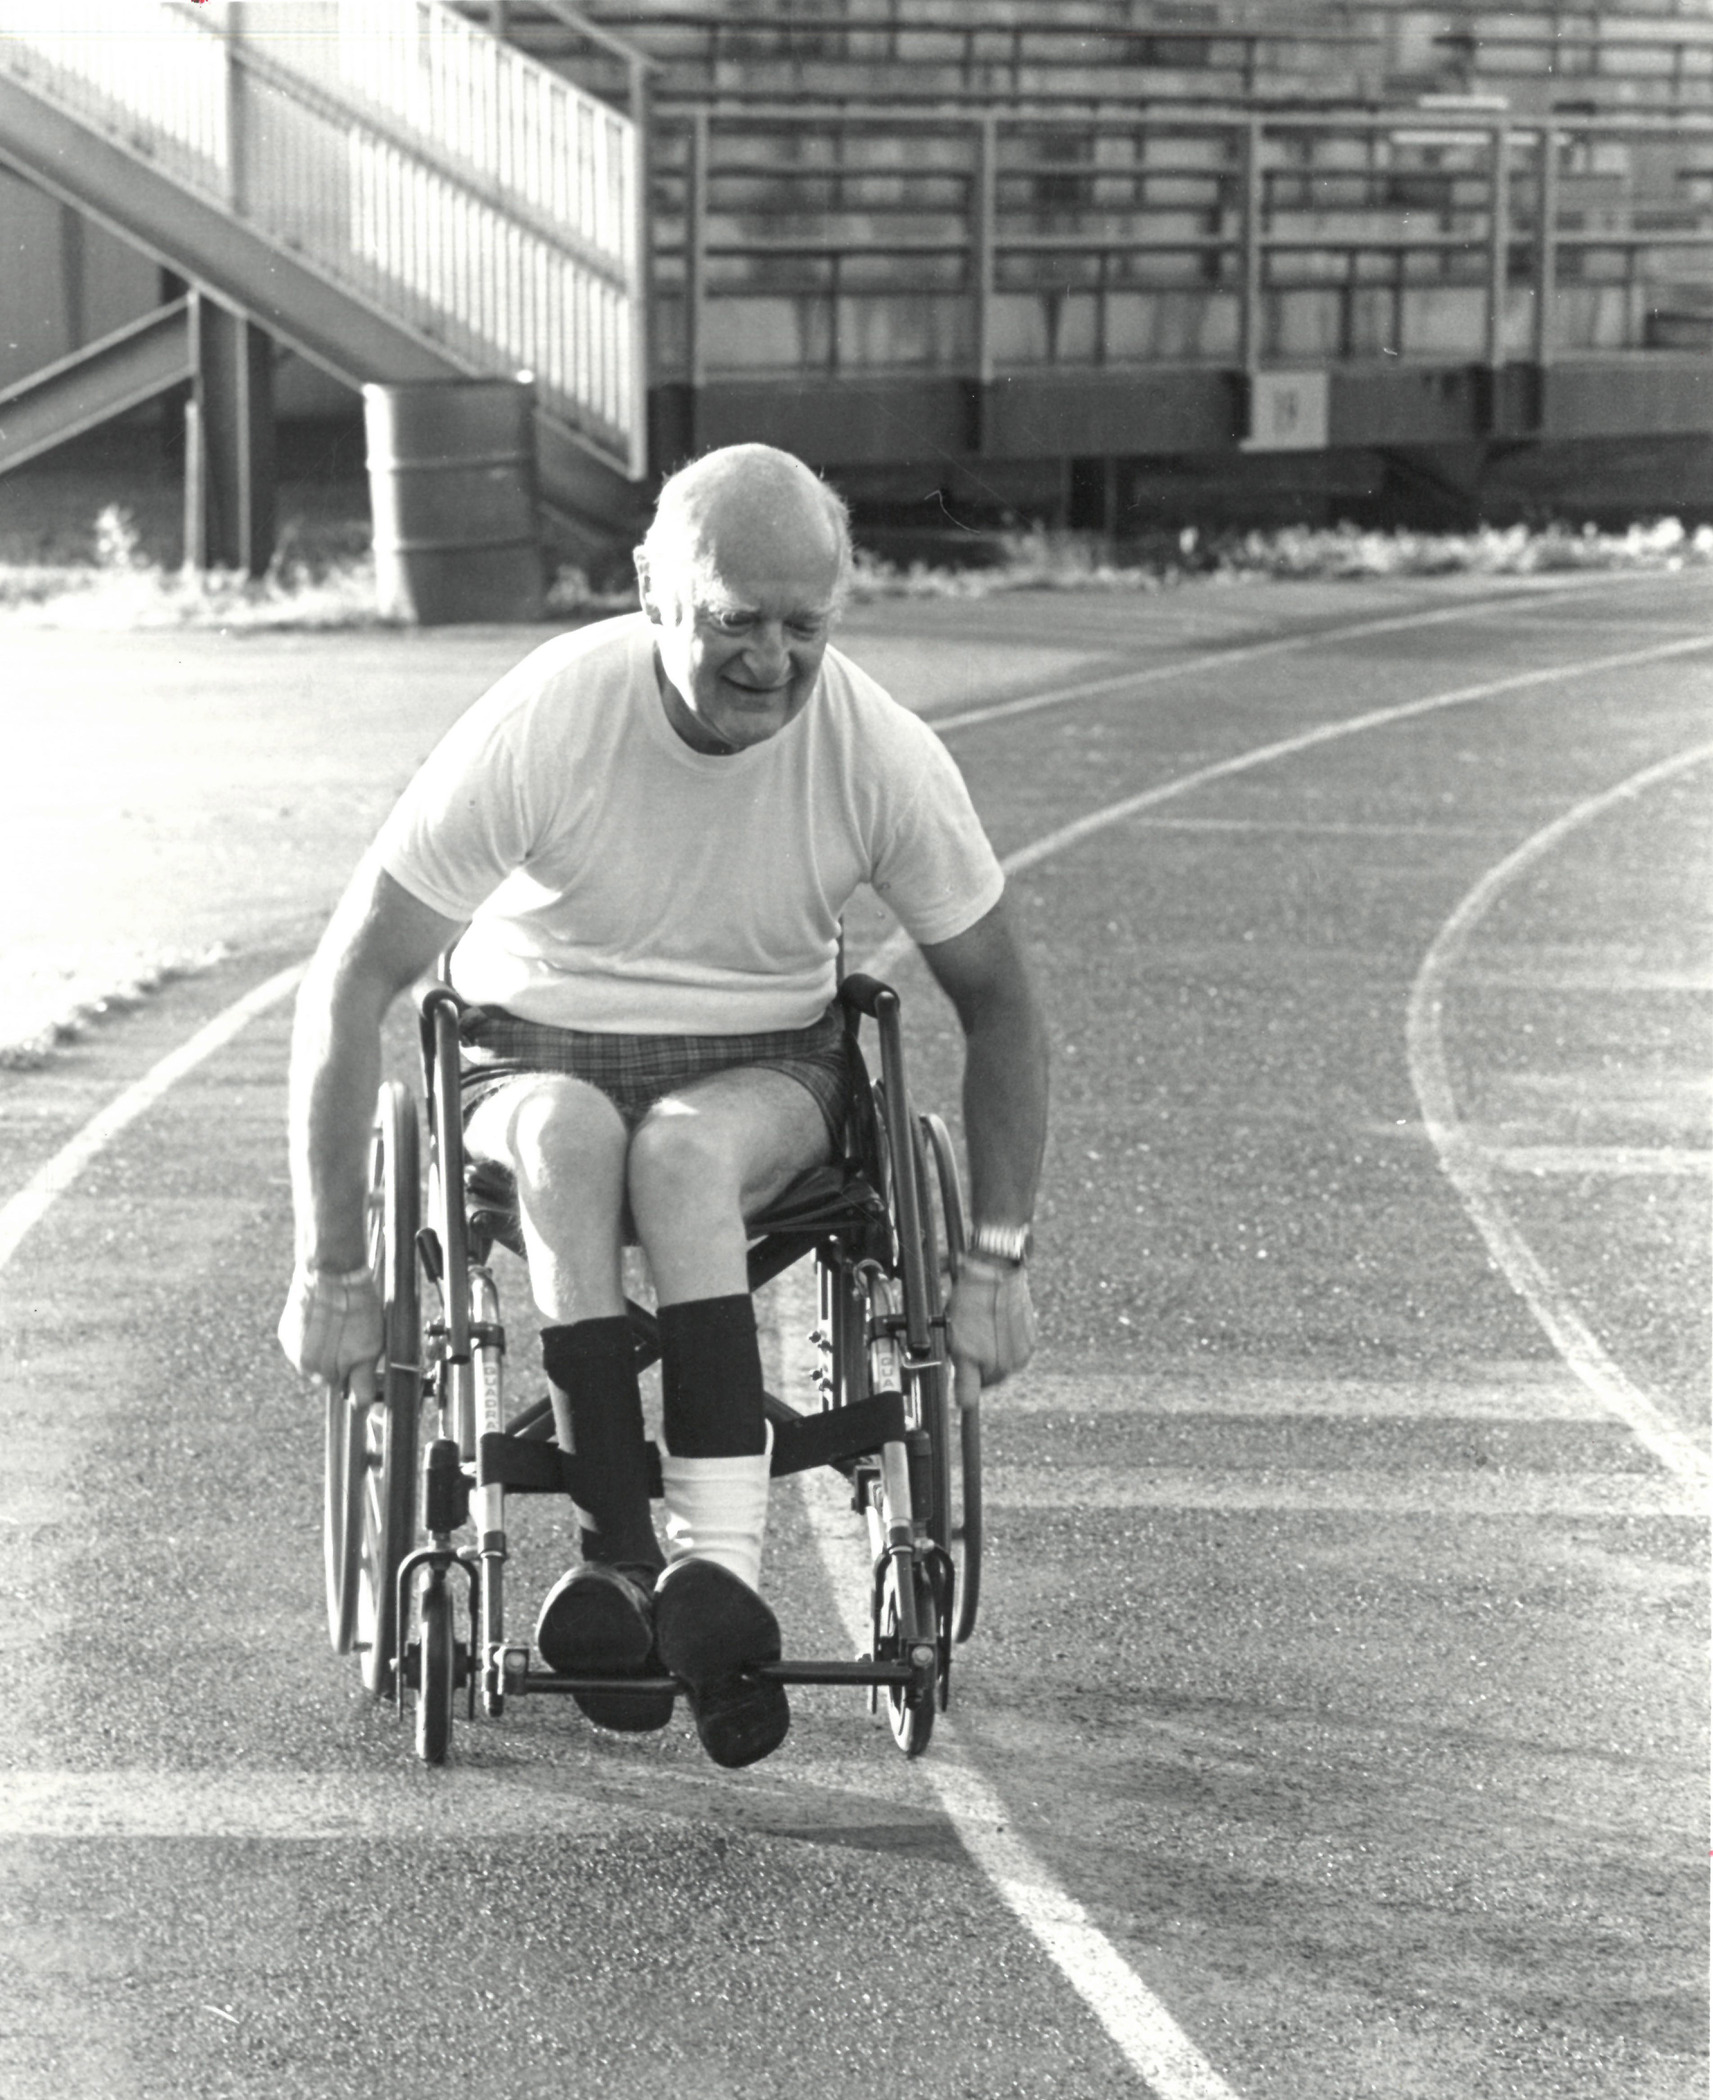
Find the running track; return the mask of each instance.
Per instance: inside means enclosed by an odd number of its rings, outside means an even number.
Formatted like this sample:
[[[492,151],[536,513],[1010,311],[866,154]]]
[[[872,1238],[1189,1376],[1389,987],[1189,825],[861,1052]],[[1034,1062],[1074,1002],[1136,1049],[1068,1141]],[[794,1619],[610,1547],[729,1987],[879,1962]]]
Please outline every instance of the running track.
[[[1044,674],[937,712],[1007,859],[1056,1019],[1058,1099],[1038,1271],[1047,1348],[1026,1381],[988,1402],[996,1554],[985,1628],[960,1661],[955,1727],[907,1768],[847,1696],[804,1697],[788,1752],[738,1781],[712,1774],[683,1730],[642,1748],[596,1739],[560,1710],[465,1733],[457,1771],[423,1776],[320,1647],[313,1438],[267,1340],[286,1241],[277,1141],[284,982],[300,939],[265,941],[0,1097],[15,1162],[0,1223],[7,1300],[13,1777],[0,1805],[14,2005],[0,2044],[0,2088],[25,2094],[417,2092],[853,2092],[904,2076],[925,2094],[1664,2094],[1701,2089],[1699,1547],[1706,1474],[1706,850],[1713,674],[1704,585],[1665,578],[1511,594],[1354,594],[1287,633],[1271,593],[1142,601],[1037,598],[864,614],[850,645],[890,677],[1005,642]],[[856,1568],[836,1506],[782,1497],[772,1574],[804,1648],[842,1649]],[[918,1094],[951,1103],[953,1047],[909,960],[894,958],[916,1022]],[[776,1310],[785,1375],[803,1318],[788,1289]]]

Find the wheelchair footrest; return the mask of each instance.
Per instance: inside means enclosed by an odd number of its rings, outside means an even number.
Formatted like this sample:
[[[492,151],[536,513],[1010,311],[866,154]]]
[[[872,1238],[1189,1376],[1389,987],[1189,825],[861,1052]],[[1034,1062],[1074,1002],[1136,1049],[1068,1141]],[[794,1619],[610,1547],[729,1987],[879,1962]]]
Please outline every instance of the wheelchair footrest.
[[[852,1685],[910,1685],[916,1674],[908,1660],[790,1660],[754,1665],[754,1676],[783,1684]],[[633,1693],[637,1692],[681,1694],[685,1688],[670,1676],[626,1677],[578,1674],[564,1675],[532,1670],[508,1674],[505,1683],[506,1694]]]
[[[914,1681],[915,1669],[907,1660],[891,1661],[862,1658],[850,1661],[785,1661],[755,1665],[752,1670],[756,1676],[783,1684],[810,1684],[867,1686],[892,1684],[907,1685]]]
[[[836,1465],[872,1454],[888,1441],[903,1440],[906,1430],[903,1402],[898,1394],[883,1394],[839,1408],[803,1415],[783,1403],[772,1401],[767,1410],[775,1432],[770,1471],[775,1478],[822,1465]]]
[[[675,1679],[667,1676],[599,1676],[579,1673],[564,1675],[534,1670],[507,1675],[505,1687],[508,1694],[533,1693],[553,1694],[586,1693],[681,1693],[683,1688]]]

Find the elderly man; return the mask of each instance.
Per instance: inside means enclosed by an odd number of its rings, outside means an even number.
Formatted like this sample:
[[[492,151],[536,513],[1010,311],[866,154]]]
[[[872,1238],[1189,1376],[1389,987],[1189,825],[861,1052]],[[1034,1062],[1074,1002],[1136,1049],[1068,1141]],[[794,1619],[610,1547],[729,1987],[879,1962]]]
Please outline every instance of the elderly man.
[[[1027,1361],[1034,1338],[1024,1260],[1046,1123],[1045,1035],[1002,895],[1004,878],[950,758],[933,734],[828,642],[850,569],[849,521],[838,496],[790,454],[747,444],[709,454],[667,481],[637,561],[642,611],[564,635],[534,652],[456,724],[403,795],[339,905],[302,989],[294,1038],[291,1118],[299,1258],[279,1335],[300,1370],[333,1381],[375,1360],[380,1313],[365,1265],[363,1164],[386,1008],[446,949],[463,998],[467,1147],[513,1168],[558,1437],[580,1459],[582,1561],[549,1592],[536,1631],[542,1658],[562,1674],[673,1675],[685,1685],[704,1749],[720,1764],[744,1765],[778,1747],[790,1723],[784,1690],[747,1669],[781,1654],[777,1620],[758,1592],[770,1459],[743,1221],[835,1150],[849,1081],[834,981],[840,913],[865,881],[895,910],[955,1007],[966,1037],[965,1112],[975,1228],[952,1308],[957,1350],[992,1384]],[[620,1281],[627,1231],[644,1249],[660,1307],[666,1554],[650,1514],[643,1421]],[[672,1702],[642,1689],[581,1696],[592,1720],[622,1730],[663,1726]]]

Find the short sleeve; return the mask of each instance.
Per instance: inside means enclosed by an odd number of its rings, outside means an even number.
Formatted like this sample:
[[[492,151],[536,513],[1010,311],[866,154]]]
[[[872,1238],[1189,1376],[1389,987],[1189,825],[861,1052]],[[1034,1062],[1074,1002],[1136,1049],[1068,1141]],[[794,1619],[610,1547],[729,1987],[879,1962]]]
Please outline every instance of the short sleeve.
[[[528,659],[505,677],[454,724],[411,781],[378,833],[374,851],[383,869],[415,898],[448,917],[466,921],[512,872],[527,863],[536,831],[536,815],[530,805],[531,768],[525,746],[532,711],[527,704],[536,686]]]
[[[961,774],[939,738],[919,724],[919,746],[913,753],[911,788],[881,844],[871,881],[875,890],[918,944],[937,944],[967,930],[994,907],[1004,889],[1004,873],[978,817]]]

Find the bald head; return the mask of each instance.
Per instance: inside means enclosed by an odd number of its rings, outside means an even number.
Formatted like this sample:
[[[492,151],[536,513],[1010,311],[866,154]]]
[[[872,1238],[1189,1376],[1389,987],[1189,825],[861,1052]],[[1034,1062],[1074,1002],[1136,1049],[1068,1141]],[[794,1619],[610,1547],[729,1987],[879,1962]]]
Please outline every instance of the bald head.
[[[642,607],[653,628],[657,670],[667,719],[685,741],[703,752],[732,754],[777,735],[801,714],[815,691],[851,563],[848,517],[842,501],[799,460],[772,447],[757,444],[723,448],[690,465],[665,483],[650,531],[635,553]]]
[[[724,572],[740,569],[752,574],[802,575],[807,564],[823,570],[833,604],[843,599],[852,564],[848,512],[840,497],[797,457],[771,446],[757,443],[723,447],[682,468],[662,486],[652,523],[639,551],[639,564],[658,599],[675,601],[706,594]]]

